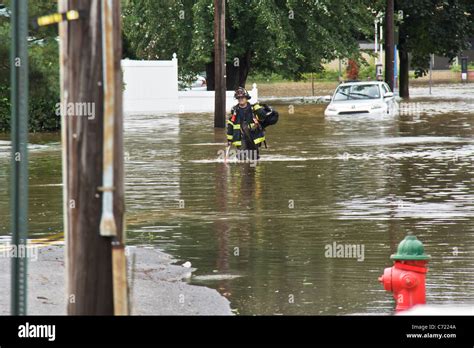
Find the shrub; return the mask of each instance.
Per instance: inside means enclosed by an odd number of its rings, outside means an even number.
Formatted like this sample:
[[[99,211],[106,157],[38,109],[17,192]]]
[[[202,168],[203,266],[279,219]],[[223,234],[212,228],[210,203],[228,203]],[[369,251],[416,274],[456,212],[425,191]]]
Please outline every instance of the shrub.
[[[29,128],[31,132],[42,131],[54,131],[58,129],[60,119],[55,113],[55,106],[60,101],[59,82],[59,71],[58,42],[53,38],[46,40],[29,43]],[[9,31],[9,23],[5,22],[0,25],[0,60],[3,64],[0,64],[0,132],[8,132],[10,129],[10,117],[11,113],[10,100],[10,69],[9,58],[10,44]]]
[[[355,60],[351,59],[349,59],[349,60],[346,72],[348,80],[357,80],[359,76],[359,68],[358,64]]]

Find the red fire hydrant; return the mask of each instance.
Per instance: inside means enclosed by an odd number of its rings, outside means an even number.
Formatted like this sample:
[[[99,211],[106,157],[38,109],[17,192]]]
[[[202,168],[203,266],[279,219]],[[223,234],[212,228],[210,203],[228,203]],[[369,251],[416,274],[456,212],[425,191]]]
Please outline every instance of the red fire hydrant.
[[[426,304],[425,278],[428,270],[427,265],[430,256],[425,254],[423,244],[413,235],[409,233],[399,245],[396,254],[391,255],[391,259],[395,261],[394,266],[384,270],[384,274],[377,279],[383,284],[385,290],[393,292],[393,296],[396,301],[396,312],[402,311],[410,308],[418,304]]]

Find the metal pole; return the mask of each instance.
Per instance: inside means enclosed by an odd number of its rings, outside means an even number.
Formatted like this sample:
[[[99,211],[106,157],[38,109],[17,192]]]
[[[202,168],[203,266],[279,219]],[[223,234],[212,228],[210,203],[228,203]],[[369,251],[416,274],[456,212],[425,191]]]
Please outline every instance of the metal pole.
[[[379,41],[380,39],[379,46],[379,62],[382,63],[383,55],[383,42],[382,44],[383,38],[383,23],[381,19],[380,22],[380,28],[379,35],[380,33]]]
[[[103,81],[104,119],[103,142],[103,164],[102,209],[102,213],[100,225],[100,232],[101,236],[111,237],[117,235],[116,225],[113,210],[113,203],[114,195],[113,191],[114,175],[114,153],[115,99],[114,53],[113,40],[113,31],[112,0],[102,0],[102,47]]]
[[[398,50],[397,45],[394,45],[394,90],[397,89],[398,89],[398,64],[397,60]]]
[[[12,33],[11,56],[11,103],[12,107],[11,122],[12,156],[11,187],[12,240],[12,245],[16,252],[12,256],[11,291],[11,315],[26,315],[27,309],[27,265],[26,250],[28,234],[27,230],[28,212],[28,154],[27,150],[28,138],[28,39],[28,0],[17,0],[11,2],[12,9],[11,23]]]
[[[378,20],[377,18],[374,22],[374,32],[375,38],[374,44],[375,62],[377,65],[378,61]]]

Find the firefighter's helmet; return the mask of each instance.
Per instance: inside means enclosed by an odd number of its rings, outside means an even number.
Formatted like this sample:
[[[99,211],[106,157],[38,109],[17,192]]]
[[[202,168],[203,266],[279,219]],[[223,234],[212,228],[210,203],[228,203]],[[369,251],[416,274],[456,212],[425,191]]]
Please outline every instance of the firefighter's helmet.
[[[234,98],[236,99],[240,99],[238,98],[244,97],[248,99],[248,100],[252,98],[251,97],[247,90],[245,88],[241,87],[240,87],[235,91]]]

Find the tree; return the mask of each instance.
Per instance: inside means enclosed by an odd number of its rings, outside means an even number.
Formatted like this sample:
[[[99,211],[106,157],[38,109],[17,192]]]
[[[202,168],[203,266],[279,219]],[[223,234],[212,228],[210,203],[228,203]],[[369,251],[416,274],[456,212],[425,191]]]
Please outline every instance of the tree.
[[[350,58],[348,63],[347,70],[347,78],[350,80],[357,80],[359,76],[359,68],[358,64],[355,60],[351,59]]]
[[[158,1],[140,0],[122,0],[123,34],[124,58],[152,60],[169,60],[175,52],[179,60],[179,71],[180,79],[191,79],[199,71],[190,66],[190,60],[194,20],[192,8],[194,4],[194,0],[162,0]]]
[[[414,2],[410,0],[396,0],[395,5],[396,11],[403,11],[403,19],[399,24],[399,48],[400,70],[400,97],[409,98],[409,71],[410,67],[409,54],[411,54],[411,64],[415,71],[415,76],[420,77],[426,75],[429,68],[430,53],[454,59],[462,50],[468,49],[469,40],[474,34],[474,24],[472,16],[474,15],[474,2],[470,0],[418,0]]]
[[[31,131],[51,131],[59,128],[59,119],[55,113],[56,105],[59,101],[59,72],[57,30],[56,25],[37,29],[30,28],[29,49],[30,68],[29,72],[30,82],[30,104],[29,111]],[[10,131],[10,59],[9,55],[10,49],[10,29],[9,6],[12,0],[4,1],[6,9],[0,13],[0,132]],[[32,20],[39,16],[52,13],[57,11],[57,3],[47,0],[29,1],[29,16]]]
[[[287,78],[300,79],[304,72],[322,70],[322,62],[336,58],[357,55],[358,51],[357,39],[371,36],[373,21],[369,7],[378,1],[355,0],[349,3],[335,0],[263,0],[259,1],[227,1],[226,6],[227,61],[227,89],[234,89],[239,86],[245,86],[248,74],[252,70],[267,73],[277,72]],[[176,51],[180,60],[180,72],[195,73],[206,69],[209,89],[213,89],[213,16],[214,10],[212,1],[206,0],[149,1],[145,0],[126,0],[124,4],[124,36],[137,57],[144,59],[168,59]]]

